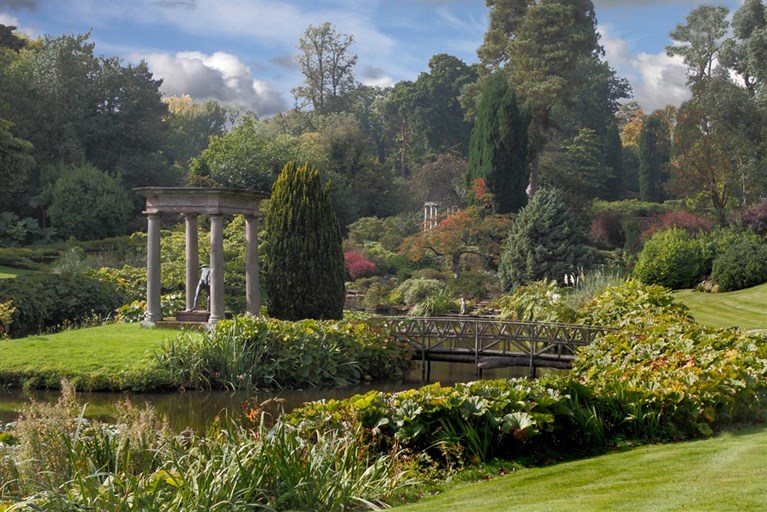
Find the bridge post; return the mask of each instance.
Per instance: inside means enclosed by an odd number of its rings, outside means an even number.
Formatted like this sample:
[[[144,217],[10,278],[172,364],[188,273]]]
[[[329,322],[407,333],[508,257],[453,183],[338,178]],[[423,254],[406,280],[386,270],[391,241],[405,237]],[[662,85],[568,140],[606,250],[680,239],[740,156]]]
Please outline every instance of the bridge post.
[[[479,345],[478,324],[476,323],[472,323],[472,327],[474,331],[474,348],[475,356],[474,360],[475,372],[475,377],[481,377],[481,370],[478,365],[479,361]]]

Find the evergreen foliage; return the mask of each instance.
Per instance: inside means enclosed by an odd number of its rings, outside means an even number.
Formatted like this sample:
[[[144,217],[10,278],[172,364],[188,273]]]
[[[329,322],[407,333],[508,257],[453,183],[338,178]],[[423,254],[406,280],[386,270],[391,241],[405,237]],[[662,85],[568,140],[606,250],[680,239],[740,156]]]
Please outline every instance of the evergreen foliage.
[[[733,291],[747,288],[767,282],[767,244],[757,239],[744,237],[723,250],[713,261],[712,278],[718,285],[721,292]]]
[[[639,180],[640,196],[642,201],[660,202],[664,199],[663,188],[667,165],[670,159],[670,137],[667,127],[659,116],[651,115],[646,121],[640,133],[639,140],[639,158],[640,162],[639,173]]]
[[[345,295],[344,278],[344,264],[341,234],[331,203],[329,186],[321,184],[319,171],[306,165],[299,167],[293,162],[287,162],[273,187],[270,207],[265,216],[266,243],[265,260],[265,275],[269,316],[286,320],[315,319],[338,319],[342,318]]]
[[[505,75],[498,73],[489,78],[480,98],[477,118],[470,142],[467,184],[469,190],[473,190],[474,181],[481,178],[485,181],[494,197],[498,213],[518,212],[526,203],[527,199],[525,190],[528,179],[526,168],[528,149],[528,133],[529,117],[526,110],[520,108],[514,90],[509,86]]]
[[[638,258],[633,274],[642,282],[646,284],[655,284],[674,289],[687,288],[693,286],[703,273],[704,263],[700,243],[696,240],[684,229],[675,227],[668,230],[657,233],[648,240]]]
[[[499,268],[499,276],[505,290],[546,279],[561,280],[565,274],[573,273],[587,262],[587,248],[584,243],[584,237],[571,212],[567,207],[560,193],[555,189],[542,189],[534,197],[528,206],[521,211],[510,231],[508,240]]]
[[[612,170],[612,175],[608,180],[606,185],[607,191],[607,198],[616,200],[622,198],[625,192],[623,161],[623,149],[620,135],[620,131],[617,125],[613,124],[608,129],[605,136],[604,151],[604,158],[606,165]]]

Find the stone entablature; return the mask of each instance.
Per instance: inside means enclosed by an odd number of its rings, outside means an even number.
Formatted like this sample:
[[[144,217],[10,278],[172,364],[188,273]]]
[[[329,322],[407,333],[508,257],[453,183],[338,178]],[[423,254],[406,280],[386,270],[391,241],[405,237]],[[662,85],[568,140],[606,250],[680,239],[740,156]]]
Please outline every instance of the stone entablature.
[[[238,214],[249,215],[257,217],[259,213],[259,201],[270,196],[266,193],[224,188],[172,187],[147,187],[133,189],[146,199],[145,214],[170,212],[171,213],[213,215]]]

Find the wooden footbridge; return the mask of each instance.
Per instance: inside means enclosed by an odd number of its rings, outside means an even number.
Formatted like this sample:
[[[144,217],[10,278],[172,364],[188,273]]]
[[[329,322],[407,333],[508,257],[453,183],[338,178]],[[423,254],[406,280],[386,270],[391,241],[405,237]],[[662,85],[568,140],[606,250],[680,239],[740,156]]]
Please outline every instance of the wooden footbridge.
[[[506,321],[477,317],[383,317],[379,321],[389,328],[394,336],[412,347],[415,359],[422,361],[422,377],[428,382],[430,375],[430,362],[435,361],[469,363],[474,365],[479,376],[483,369],[509,367],[529,367],[530,378],[535,378],[537,367],[570,369],[578,347],[587,345],[597,338],[614,329],[610,328],[573,324]]]

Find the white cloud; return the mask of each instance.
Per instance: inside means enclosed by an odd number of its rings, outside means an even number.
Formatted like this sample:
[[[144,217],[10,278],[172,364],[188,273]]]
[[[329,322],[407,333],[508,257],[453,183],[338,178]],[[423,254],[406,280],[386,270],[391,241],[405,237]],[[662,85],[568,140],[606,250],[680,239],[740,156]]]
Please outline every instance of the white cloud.
[[[19,21],[18,19],[4,13],[0,13],[0,24],[7,26],[14,26],[18,27],[19,25]]]
[[[286,109],[286,104],[281,95],[266,82],[253,77],[250,68],[241,62],[237,56],[223,52],[216,52],[211,55],[207,55],[200,52],[179,52],[174,56],[163,53],[154,53],[137,57],[145,59],[155,77],[163,79],[161,89],[164,94],[175,96],[187,94],[194,99],[212,98],[227,104],[244,106],[254,111],[260,116],[268,116]]]
[[[599,26],[601,42],[604,46],[608,63],[617,71],[619,76],[627,78],[632,86],[635,100],[640,104],[645,112],[650,112],[668,105],[678,106],[690,96],[690,92],[686,84],[687,76],[687,69],[680,56],[670,57],[664,52],[656,54],[642,53],[634,54],[625,40],[612,34],[609,27]]]
[[[689,98],[691,93],[687,86],[687,69],[680,56],[670,57],[664,53],[655,55],[641,53],[632,62],[634,68],[638,74],[639,80],[633,80],[635,100],[639,102],[647,112],[669,105],[679,106],[682,102]]]

